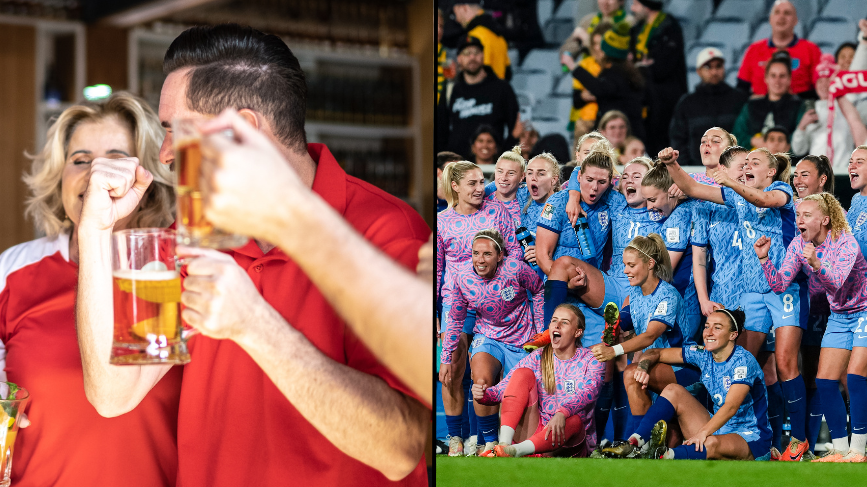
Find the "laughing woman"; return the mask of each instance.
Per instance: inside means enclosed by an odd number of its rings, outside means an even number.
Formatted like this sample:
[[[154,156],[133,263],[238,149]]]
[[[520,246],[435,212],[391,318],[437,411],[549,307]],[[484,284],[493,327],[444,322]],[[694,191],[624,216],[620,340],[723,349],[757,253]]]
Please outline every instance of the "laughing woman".
[[[475,382],[472,390],[474,399],[481,404],[502,404],[502,424],[499,435],[499,443],[489,456],[518,457],[534,454],[551,456],[586,457],[596,444],[596,436],[593,411],[602,384],[604,369],[589,350],[580,346],[584,330],[584,317],[582,312],[573,305],[563,304],[556,309],[548,328],[553,342],[522,359],[498,385],[488,388],[486,384]],[[538,424],[530,438],[513,445],[516,427],[526,412],[528,424]]]

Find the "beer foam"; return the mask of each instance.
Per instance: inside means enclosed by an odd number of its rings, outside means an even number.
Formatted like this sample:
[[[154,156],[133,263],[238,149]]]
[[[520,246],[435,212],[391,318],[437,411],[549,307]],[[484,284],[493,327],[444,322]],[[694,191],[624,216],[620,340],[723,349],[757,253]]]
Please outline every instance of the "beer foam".
[[[157,271],[125,270],[115,270],[111,275],[115,278],[142,281],[162,281],[175,279],[180,277],[179,273],[173,270]]]

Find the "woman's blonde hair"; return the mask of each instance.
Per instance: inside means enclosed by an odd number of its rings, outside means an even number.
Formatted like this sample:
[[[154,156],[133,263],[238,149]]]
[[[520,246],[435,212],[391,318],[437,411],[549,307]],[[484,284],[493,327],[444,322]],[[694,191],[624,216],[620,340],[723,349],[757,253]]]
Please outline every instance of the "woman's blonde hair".
[[[556,394],[556,382],[553,355],[553,347],[549,342],[544,348],[541,354],[540,361],[540,369],[542,374],[543,382],[546,392],[552,395]],[[557,306],[555,310],[561,308],[565,308],[577,316],[577,326],[579,330],[585,330],[585,317],[583,313],[577,306],[568,303],[564,303]],[[581,337],[576,338],[576,346],[581,348]]]
[[[501,255],[506,256],[508,253],[502,235],[496,229],[488,228],[489,229],[484,229],[476,233],[473,238],[471,246],[472,244],[473,246],[476,240],[480,239],[492,241]]]
[[[543,152],[535,156],[528,161],[528,164],[537,159],[544,159],[548,164],[548,168],[554,178],[554,184],[552,188],[553,192],[559,192],[561,184],[560,182],[561,170],[559,163],[553,155],[553,154],[547,152]],[[529,197],[522,210],[522,213],[526,214],[531,203],[533,200]]]
[[[671,262],[669,254],[662,237],[656,233],[652,233],[646,236],[637,236],[626,246],[625,250],[633,249],[643,262],[647,263],[652,259],[655,263],[653,271],[657,278],[667,282],[671,281],[673,274]]]
[[[516,145],[510,150],[505,152],[498,157],[497,164],[502,160],[506,160],[518,163],[520,166],[522,173],[526,168],[526,161],[522,155],[522,150],[520,145]]]
[[[725,129],[717,126],[715,126],[706,130],[705,133],[710,130],[717,130],[723,132],[725,138],[728,143],[728,147],[736,146],[738,142],[736,136],[732,134]]]
[[[581,174],[585,174],[588,167],[596,167],[607,171],[609,175],[609,179],[612,179],[617,172],[615,168],[616,157],[614,157],[614,152],[607,140],[604,144],[600,143],[595,144],[582,162],[580,170]]]
[[[849,225],[842,207],[834,195],[826,192],[809,195],[802,200],[802,204],[805,201],[816,201],[818,207],[823,214],[830,217],[829,228],[829,232],[834,240],[837,240],[844,232],[851,233],[851,229]]]
[[[578,138],[574,146],[573,154],[577,154],[577,153],[581,146],[586,140],[591,138],[597,141],[603,141],[608,142],[607,138],[599,132],[594,130],[585,134]]]
[[[445,194],[447,203],[449,208],[455,208],[458,203],[458,194],[452,187],[451,182],[458,184],[464,178],[467,172],[476,169],[481,169],[475,164],[466,160],[451,162],[444,167],[442,177],[442,187]]]
[[[752,149],[756,151],[763,153],[767,158],[771,167],[777,170],[773,181],[782,181],[788,183],[791,175],[791,159],[789,155],[785,153],[776,153],[772,154],[766,147]]]
[[[665,167],[665,165],[660,163],[651,168],[644,176],[641,182],[641,186],[647,186],[656,188],[662,191],[667,192],[674,183],[668,171]]]
[[[631,128],[631,124],[629,119],[625,113],[621,111],[617,110],[609,110],[601,117],[598,126],[600,130],[604,130],[609,122],[616,119],[622,119],[625,123],[627,130],[627,136],[632,135]]]
[[[62,201],[62,173],[66,164],[68,145],[75,130],[82,124],[114,119],[127,124],[133,135],[135,146],[135,154],[142,166],[154,176],[129,224],[133,228],[168,226],[174,219],[174,198],[170,168],[159,161],[159,151],[165,134],[154,111],[141,99],[126,92],[117,92],[101,103],[82,103],[64,110],[48,130],[46,144],[37,155],[26,154],[32,161],[31,170],[22,178],[29,188],[31,195],[26,202],[25,216],[32,218],[37,229],[52,238],[71,229],[72,223],[67,217]]]

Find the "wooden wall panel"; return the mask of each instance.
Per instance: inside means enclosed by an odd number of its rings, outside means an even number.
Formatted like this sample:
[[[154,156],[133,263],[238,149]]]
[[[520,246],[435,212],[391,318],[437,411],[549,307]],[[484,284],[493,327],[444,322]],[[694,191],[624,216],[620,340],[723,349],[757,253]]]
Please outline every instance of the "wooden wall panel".
[[[435,27],[434,6],[428,0],[411,0],[408,5],[408,30],[409,52],[417,58],[420,70],[422,121],[422,136],[423,174],[424,178],[421,190],[423,201],[421,213],[431,228],[435,227],[434,214],[434,181],[435,177],[433,140],[435,95],[435,73],[434,69],[435,55],[434,51]]]
[[[11,246],[34,238],[33,226],[23,218],[24,201],[27,196],[26,187],[22,181],[23,171],[30,166],[30,161],[24,155],[25,151],[34,153],[35,101],[35,42],[36,32],[33,26],[11,25],[2,24],[1,28],[4,34],[0,47],[0,75],[0,206],[3,210],[0,214],[0,252]]]
[[[102,26],[92,25],[86,27],[86,57],[87,61],[85,82],[87,86],[98,84],[109,84],[114,91],[127,90],[129,85],[127,68],[128,50],[128,30]]]

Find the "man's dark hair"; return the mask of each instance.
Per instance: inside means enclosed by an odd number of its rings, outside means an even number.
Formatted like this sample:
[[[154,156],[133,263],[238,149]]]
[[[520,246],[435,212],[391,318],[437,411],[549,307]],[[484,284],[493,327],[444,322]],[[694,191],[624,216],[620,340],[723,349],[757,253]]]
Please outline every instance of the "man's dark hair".
[[[787,143],[791,142],[789,141],[790,137],[788,132],[785,127],[779,126],[775,126],[770,128],[764,133],[763,138],[764,141],[767,141],[769,134],[774,133],[779,133],[783,134]]]
[[[216,26],[197,26],[184,31],[171,44],[164,57],[163,70],[166,75],[179,69],[190,67],[186,97],[187,108],[200,113],[216,114],[229,107],[239,109],[247,108],[261,113],[269,122],[277,140],[293,150],[306,152],[306,135],[304,129],[306,113],[307,87],[305,77],[297,59],[288,47],[279,37],[237,24],[224,24]]]
[[[443,169],[447,163],[451,162],[460,161],[464,160],[464,158],[458,154],[450,151],[442,151],[437,154],[436,159],[437,164],[437,168]]]

